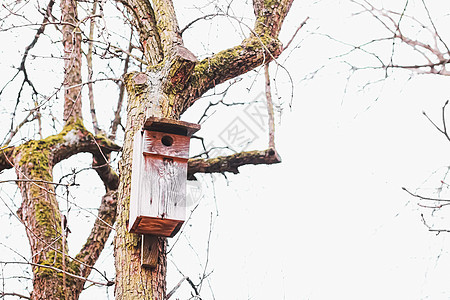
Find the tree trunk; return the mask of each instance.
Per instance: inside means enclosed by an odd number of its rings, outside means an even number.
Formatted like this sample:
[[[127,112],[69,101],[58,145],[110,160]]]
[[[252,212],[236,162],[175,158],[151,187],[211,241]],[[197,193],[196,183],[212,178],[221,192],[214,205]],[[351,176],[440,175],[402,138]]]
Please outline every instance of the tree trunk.
[[[165,255],[166,247],[166,239],[162,238],[158,239],[157,246],[159,250],[158,265],[155,269],[142,268],[140,262],[141,236],[136,234],[129,234],[127,230],[129,211],[129,202],[131,190],[131,180],[133,148],[132,146],[134,134],[141,129],[148,115],[163,117],[167,116],[161,112],[157,99],[162,97],[152,94],[149,88],[149,76],[144,73],[134,73],[129,75],[125,78],[128,93],[127,118],[125,141],[123,148],[122,159],[119,166],[121,177],[121,181],[119,187],[119,199],[124,199],[123,204],[118,206],[118,216],[116,222],[115,254],[116,260],[116,282],[115,293],[116,299],[156,299],[163,300],[165,297],[165,285],[166,263]],[[154,83],[158,82],[158,73],[151,74],[154,78]]]
[[[157,245],[159,252],[158,262],[155,269],[148,269],[141,267],[140,259],[141,239],[140,235],[128,233],[127,229],[129,213],[133,148],[133,139],[136,132],[141,129],[146,119],[152,116],[179,119],[180,115],[207,91],[216,85],[247,72],[260,65],[271,61],[281,53],[282,47],[278,39],[279,30],[293,0],[271,1],[254,0],[256,19],[255,28],[250,37],[237,46],[220,52],[199,62],[191,52],[184,47],[172,2],[168,0],[156,0],[151,2],[144,0],[127,0],[127,7],[134,16],[135,25],[138,29],[145,57],[150,66],[147,72],[128,74],[125,79],[128,95],[127,119],[125,139],[119,169],[121,176],[118,199],[118,212],[115,243],[116,279],[115,293],[116,299],[148,299],[161,300],[165,299],[166,285],[165,281],[166,271],[166,239],[159,238]],[[223,160],[236,160],[230,164],[232,172],[236,172],[239,165],[250,163],[275,163],[280,161],[275,149],[269,149],[265,151],[256,151],[230,157],[223,157]],[[196,161],[196,169],[189,173],[199,172],[230,171],[219,167],[208,161],[202,162]]]

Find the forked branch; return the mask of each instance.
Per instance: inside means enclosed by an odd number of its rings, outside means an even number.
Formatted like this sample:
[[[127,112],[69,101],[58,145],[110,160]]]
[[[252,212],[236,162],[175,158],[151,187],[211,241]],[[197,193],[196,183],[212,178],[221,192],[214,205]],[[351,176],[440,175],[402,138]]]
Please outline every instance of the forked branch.
[[[449,100],[447,100],[443,106],[442,109],[442,122],[443,124],[441,129],[435,122],[434,123],[431,119],[426,113],[427,112],[423,112],[423,114],[437,130],[441,133],[446,137],[448,141],[450,141],[450,137],[448,132],[447,129],[446,122],[446,118],[445,113],[446,107],[449,103]]]
[[[446,43],[438,31],[433,21],[425,1],[422,2],[429,21],[422,21],[414,16],[406,15],[407,4],[407,0],[402,12],[398,12],[376,7],[367,1],[355,1],[351,1],[356,4],[378,21],[387,31],[390,36],[383,38],[377,38],[365,43],[353,47],[351,51],[358,50],[369,54],[375,56],[378,61],[381,57],[373,54],[369,49],[380,42],[392,40],[392,52],[388,62],[381,61],[381,66],[375,66],[369,67],[375,69],[406,69],[417,73],[434,74],[450,76],[450,72],[446,68],[450,60],[450,52]],[[394,56],[396,48],[396,41],[399,41],[413,51],[419,54],[426,62],[421,61],[415,64],[402,64],[394,62]],[[428,38],[432,41],[418,39],[414,34],[409,34],[402,30],[401,24],[407,21],[428,33]],[[355,69],[364,69],[360,68],[355,66]],[[444,47],[445,51],[440,50]],[[345,54],[340,57],[348,55]]]

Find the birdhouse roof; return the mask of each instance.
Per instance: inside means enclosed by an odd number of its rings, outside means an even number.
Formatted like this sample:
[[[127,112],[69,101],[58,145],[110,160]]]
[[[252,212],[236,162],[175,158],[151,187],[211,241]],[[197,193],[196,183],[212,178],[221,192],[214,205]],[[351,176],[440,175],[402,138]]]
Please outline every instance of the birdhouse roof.
[[[149,117],[144,124],[143,129],[161,132],[176,134],[186,136],[191,136],[202,127],[198,124],[190,123],[178,120],[171,119],[167,118]]]

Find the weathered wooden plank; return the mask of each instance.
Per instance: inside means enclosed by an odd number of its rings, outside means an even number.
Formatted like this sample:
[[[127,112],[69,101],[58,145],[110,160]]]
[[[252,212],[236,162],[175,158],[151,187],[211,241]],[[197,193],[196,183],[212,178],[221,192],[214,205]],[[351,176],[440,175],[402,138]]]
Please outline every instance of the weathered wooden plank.
[[[130,233],[134,233],[149,234],[166,237],[173,237],[179,230],[184,222],[184,220],[168,219],[154,218],[146,216],[141,216],[136,219],[135,226],[130,229]]]
[[[153,217],[157,217],[169,219],[185,219],[185,204],[187,169],[187,165],[171,159],[151,159],[151,157],[145,157],[145,165],[149,167],[149,174],[151,174],[150,182],[151,186],[152,199],[158,199],[157,201],[153,201],[152,206],[147,215]]]
[[[141,238],[141,266],[143,267],[150,268],[154,268],[157,266],[158,260],[158,256],[159,252],[158,245],[157,240],[158,242],[158,237],[153,235],[147,235],[143,234]]]
[[[176,232],[179,223],[183,224],[186,214],[186,179],[187,165],[168,161],[148,159],[144,161],[144,172],[141,172],[141,183],[139,192],[138,207],[136,217],[130,218],[129,231],[136,233],[147,233],[162,236],[173,236]]]

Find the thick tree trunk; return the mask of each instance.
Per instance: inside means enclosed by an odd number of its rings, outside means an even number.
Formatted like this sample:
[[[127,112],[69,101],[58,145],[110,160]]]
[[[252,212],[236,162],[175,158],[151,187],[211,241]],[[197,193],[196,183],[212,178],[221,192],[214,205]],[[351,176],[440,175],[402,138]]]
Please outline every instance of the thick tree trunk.
[[[116,222],[115,254],[116,260],[116,280],[115,293],[116,299],[156,299],[163,300],[165,297],[165,285],[166,263],[165,255],[166,245],[166,239],[161,237],[158,241],[157,246],[159,250],[159,258],[157,268],[153,269],[142,268],[140,262],[141,236],[136,234],[129,234],[127,230],[129,211],[129,202],[131,190],[131,180],[133,148],[132,146],[134,134],[141,129],[147,116],[151,115],[161,117],[165,117],[160,108],[158,99],[163,98],[159,95],[152,95],[150,88],[150,79],[148,75],[144,73],[132,73],[125,79],[129,97],[128,99],[126,133],[121,162],[119,168],[121,176],[121,181],[119,187],[119,199],[123,200],[121,205],[118,206],[118,216]],[[157,84],[160,80],[157,73],[153,73],[153,84]],[[151,87],[158,89],[154,85]]]
[[[171,112],[178,104],[174,95],[169,92],[167,88],[170,84],[172,79],[178,78],[176,85],[183,85],[188,78],[186,74],[192,70],[196,60],[195,56],[183,47],[173,6],[171,1],[163,0],[153,1],[154,7],[148,2],[144,0],[129,0],[129,8],[134,15],[144,16],[135,18],[135,23],[140,32],[141,41],[144,48],[147,61],[157,67],[144,73],[132,73],[125,77],[128,96],[126,133],[122,154],[122,159],[119,166],[121,177],[119,188],[115,246],[116,280],[115,293],[116,299],[149,299],[161,300],[165,299],[166,287],[166,238],[159,238],[154,247],[158,248],[158,263],[155,269],[142,268],[140,262],[141,236],[136,234],[130,234],[127,230],[131,184],[133,142],[134,134],[141,129],[147,117],[172,117]]]

